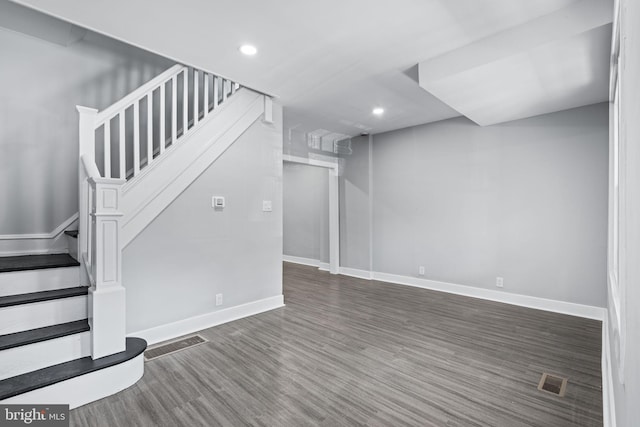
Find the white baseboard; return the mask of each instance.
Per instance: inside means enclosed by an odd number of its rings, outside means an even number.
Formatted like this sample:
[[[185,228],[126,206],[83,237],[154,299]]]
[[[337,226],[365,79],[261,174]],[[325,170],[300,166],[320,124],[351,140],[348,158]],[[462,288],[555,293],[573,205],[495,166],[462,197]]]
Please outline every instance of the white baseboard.
[[[320,261],[318,260],[306,258],[287,255],[283,255],[283,261],[298,264],[316,267],[320,267]]]
[[[530,296],[497,291],[487,289],[411,277],[384,273],[374,272],[373,279],[386,282],[410,286],[488,300],[541,310],[570,315],[580,317],[603,321],[606,314],[606,309],[599,307],[584,305]]]
[[[608,316],[606,313],[602,326],[602,390],[603,412],[603,427],[616,427],[616,419],[613,383],[613,375],[611,363],[611,347],[609,337],[608,320]]]
[[[54,230],[49,233],[25,234],[0,235],[0,256],[11,256],[32,255],[67,252],[67,244],[63,232],[73,226],[78,221],[78,213],[76,213],[67,219]]]
[[[135,384],[142,376],[144,372],[144,352],[136,357],[122,363],[83,375],[6,399],[1,401],[2,404],[32,404],[36,402],[45,402],[49,404],[69,404],[72,409],[117,393]]]
[[[150,345],[206,329],[215,326],[285,306],[283,294],[277,296],[271,297],[229,308],[204,314],[168,324],[128,334],[128,335],[143,338]]]
[[[0,235],[0,240],[12,240],[51,239],[56,237],[66,230],[68,228],[78,219],[79,213],[75,213],[70,217],[68,218],[59,225],[52,231],[48,233],[22,234]]]
[[[315,267],[322,271],[330,271],[330,264],[319,260],[312,259],[287,255],[283,255],[283,261],[298,264],[310,266]]]
[[[351,268],[345,267],[340,267],[339,270],[339,274],[352,277],[364,279],[368,280],[372,280],[373,276],[371,272],[370,271]]]
[[[487,300],[558,313],[603,321],[606,315],[606,309],[604,308],[523,295],[469,286],[399,275],[362,270],[345,267],[340,267],[339,273],[348,276],[370,280],[377,280],[397,284],[444,292]],[[328,270],[328,264],[324,264],[317,260],[292,256],[284,255],[282,261],[316,267],[322,270]]]

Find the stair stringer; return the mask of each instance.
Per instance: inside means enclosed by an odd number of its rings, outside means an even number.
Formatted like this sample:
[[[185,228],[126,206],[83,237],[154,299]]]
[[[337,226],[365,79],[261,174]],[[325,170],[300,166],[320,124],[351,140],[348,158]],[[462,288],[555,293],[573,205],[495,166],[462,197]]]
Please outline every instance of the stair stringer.
[[[190,130],[184,139],[179,140],[140,174],[123,186],[121,210],[124,214],[121,238],[121,248],[125,247],[165,209],[174,200],[240,137],[254,122],[264,114],[264,95],[257,93],[243,87],[220,107]]]

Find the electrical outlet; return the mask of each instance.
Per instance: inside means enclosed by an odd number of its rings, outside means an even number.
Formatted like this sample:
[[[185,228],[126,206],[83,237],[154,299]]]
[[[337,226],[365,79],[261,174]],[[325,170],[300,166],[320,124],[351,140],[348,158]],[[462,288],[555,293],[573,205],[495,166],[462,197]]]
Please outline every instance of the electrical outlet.
[[[503,288],[504,286],[504,278],[502,277],[497,277],[496,280],[496,286],[500,288]]]
[[[419,266],[419,275],[424,276],[425,274],[425,267],[423,266]]]
[[[216,306],[219,306],[223,304],[223,294],[216,294]]]
[[[273,209],[272,202],[271,200],[263,200],[263,212],[272,212]]]

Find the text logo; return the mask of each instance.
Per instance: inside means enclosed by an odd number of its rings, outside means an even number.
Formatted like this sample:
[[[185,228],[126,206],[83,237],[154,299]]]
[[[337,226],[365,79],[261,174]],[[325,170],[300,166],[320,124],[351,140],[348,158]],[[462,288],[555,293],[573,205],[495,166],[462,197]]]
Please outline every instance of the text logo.
[[[0,427],[32,426],[37,427],[69,427],[69,405],[0,405]]]

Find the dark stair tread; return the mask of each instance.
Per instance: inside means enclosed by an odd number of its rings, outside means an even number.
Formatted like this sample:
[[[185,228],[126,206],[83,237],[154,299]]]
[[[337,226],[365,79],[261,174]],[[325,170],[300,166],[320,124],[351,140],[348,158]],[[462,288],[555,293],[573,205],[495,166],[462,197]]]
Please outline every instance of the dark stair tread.
[[[0,401],[15,396],[48,386],[73,378],[119,364],[130,360],[142,354],[148,345],[145,340],[138,338],[126,338],[126,351],[94,360],[89,357],[82,358],[27,373],[0,381]]]
[[[30,293],[0,297],[0,308],[12,306],[32,303],[66,298],[85,295],[88,293],[88,288],[83,286],[84,287],[76,287]]]
[[[78,230],[68,230],[64,232],[64,234],[74,238],[77,238],[78,236]]]
[[[50,326],[24,331],[3,335],[0,336],[0,351],[16,347],[22,346],[75,334],[85,332],[90,330],[87,319]]]
[[[25,270],[31,270],[53,268],[79,266],[79,262],[66,253],[61,253],[59,254],[27,255],[21,256],[0,257],[0,273]]]

